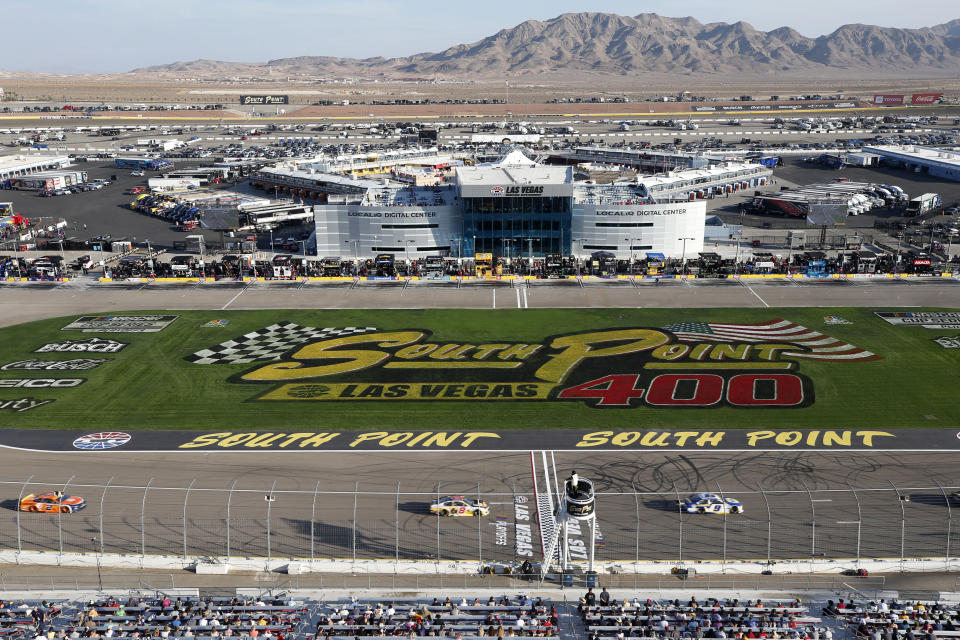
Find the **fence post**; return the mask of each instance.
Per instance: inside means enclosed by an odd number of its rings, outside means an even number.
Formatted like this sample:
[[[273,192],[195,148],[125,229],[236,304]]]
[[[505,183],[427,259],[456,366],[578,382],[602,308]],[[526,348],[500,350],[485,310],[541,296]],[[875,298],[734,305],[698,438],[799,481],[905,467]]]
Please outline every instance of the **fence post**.
[[[183,535],[183,560],[186,561],[187,557],[187,505],[190,492],[196,480],[192,478],[191,482],[186,491],[183,506],[183,525],[182,529]]]
[[[59,552],[58,563],[63,554],[63,542],[62,519],[62,507],[58,506],[57,514],[58,516],[58,528]],[[64,484],[60,492],[62,496],[66,496],[67,487],[74,478],[76,476],[71,476]]]
[[[234,490],[239,478],[238,478],[233,481],[228,494],[228,499],[226,507],[226,561],[229,563],[231,555],[231,535],[230,531],[231,525],[231,513],[232,497]]]
[[[269,564],[272,559],[271,530],[271,510],[272,504],[275,499],[274,491],[278,480],[274,480],[269,493],[265,498],[266,503],[267,501],[266,522],[267,526],[266,535],[268,569],[269,571]]]
[[[721,573],[725,574],[727,555],[727,515],[728,508],[725,506],[722,513],[723,517],[723,527],[722,548],[723,552],[721,568]],[[721,501],[726,505],[725,498],[721,487],[718,481],[716,482]]]
[[[856,562],[858,569],[860,564],[861,548],[861,538],[862,514],[861,505],[856,491],[848,480],[847,483],[855,499],[858,508],[857,533]]]
[[[811,560],[810,571],[814,571],[815,555],[816,534],[815,532],[816,524],[815,507],[811,492],[809,488],[802,479],[801,483],[808,494],[808,499],[810,504],[812,520],[811,537]]]
[[[144,488],[144,492],[142,500],[141,513],[141,559],[145,558],[145,505],[148,491],[153,480],[152,476]]]
[[[400,486],[400,481],[397,485],[395,512],[395,572],[399,572],[399,508]]]
[[[766,508],[767,516],[767,562],[768,568],[772,560],[771,550],[772,532],[772,522],[770,509],[768,500],[767,500],[765,492],[762,486],[758,484],[758,489],[759,489]]]
[[[105,499],[105,496],[110,485],[113,479],[112,475],[108,480],[105,486],[101,496],[99,516],[99,531],[100,549],[99,551],[101,558],[104,553],[104,534],[103,515]]]
[[[482,550],[482,519],[479,515],[479,511],[477,512],[478,534],[478,550],[479,562],[482,566],[483,559]],[[478,508],[480,502],[482,502],[481,498],[480,489],[480,485],[478,481],[477,486],[477,492]]]
[[[945,563],[945,567],[949,568],[950,564],[950,541],[952,529],[952,512],[950,500],[941,484],[938,480],[935,480],[942,494],[946,504],[948,512],[948,518],[946,536]]]
[[[632,487],[635,499],[636,517],[636,521],[637,525],[636,530],[636,537],[635,562],[634,568],[635,575],[638,571],[639,559],[639,549],[640,543],[639,539],[640,535],[640,517],[639,500],[637,490],[634,481],[631,479],[631,487]]]
[[[440,516],[438,512],[437,523],[437,529],[436,527],[437,535],[436,540],[437,544],[436,567],[437,572],[439,573],[440,562],[441,548],[440,523]],[[441,503],[440,502],[440,484],[438,481],[437,486],[437,504]]]
[[[18,497],[18,501],[16,506],[17,510],[16,523],[17,521],[17,541],[18,553],[22,553],[21,512],[20,507],[26,487],[28,486],[34,476],[32,473],[21,487],[20,493]]]
[[[315,559],[315,519],[317,495],[318,494],[321,481],[318,479],[313,496],[311,515],[310,546],[310,550],[311,566]]]
[[[899,504],[901,511],[901,541],[900,550],[901,572],[904,570],[905,540],[905,511],[903,503],[904,501],[902,496],[899,490],[893,482],[890,479],[889,482],[897,494]]]
[[[352,537],[353,559],[354,566],[357,559],[357,548],[356,544],[357,536],[357,526],[356,524],[358,501],[359,482],[355,480],[354,502],[352,524]]]
[[[679,557],[678,566],[682,568],[683,566],[683,509],[680,508],[681,502],[678,489],[674,481],[673,486],[676,498],[676,503],[679,514],[679,525],[678,548]]]

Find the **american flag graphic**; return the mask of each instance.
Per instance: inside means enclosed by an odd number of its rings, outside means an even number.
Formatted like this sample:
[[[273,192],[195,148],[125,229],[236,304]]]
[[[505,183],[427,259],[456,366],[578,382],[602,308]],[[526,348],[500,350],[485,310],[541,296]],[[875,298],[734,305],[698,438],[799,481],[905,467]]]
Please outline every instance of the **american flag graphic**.
[[[784,343],[800,346],[808,350],[794,352],[788,351],[781,352],[785,356],[814,360],[836,360],[857,361],[876,360],[882,357],[843,341],[780,318],[766,322],[753,324],[737,324],[694,322],[682,322],[662,327],[674,334],[682,342],[701,342]]]

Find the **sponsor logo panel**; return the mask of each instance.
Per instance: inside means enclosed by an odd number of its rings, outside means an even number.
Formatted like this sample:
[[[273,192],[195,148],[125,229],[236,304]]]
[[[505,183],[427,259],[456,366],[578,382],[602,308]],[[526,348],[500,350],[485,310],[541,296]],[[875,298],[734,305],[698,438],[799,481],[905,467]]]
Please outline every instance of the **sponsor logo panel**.
[[[5,410],[15,412],[23,412],[52,403],[54,399],[36,399],[29,397],[26,397],[13,400],[0,400],[0,410]]]
[[[945,349],[960,349],[960,334],[951,337],[949,336],[944,336],[931,340]]]
[[[86,333],[146,333],[159,332],[171,324],[179,316],[173,315],[142,315],[140,316],[82,316],[61,329],[65,331],[77,330]]]
[[[889,106],[903,105],[905,97],[903,94],[876,94],[873,101],[874,105]]]
[[[55,352],[76,353],[80,352],[95,353],[117,353],[123,350],[129,344],[108,339],[94,338],[83,340],[66,340],[43,345],[34,350],[34,353],[51,353]]]
[[[911,99],[911,104],[918,105],[934,104],[940,101],[944,93],[921,93],[919,94],[912,94]]]
[[[81,378],[12,378],[8,379],[0,379],[0,389],[19,388],[27,388],[34,389],[39,388],[52,389],[73,388],[82,385],[86,380]]]
[[[875,314],[889,324],[897,326],[911,326],[929,329],[960,329],[960,312],[912,312],[897,311],[893,312],[875,312]]]
[[[100,450],[116,448],[122,446],[131,440],[132,436],[124,432],[99,432],[82,436],[75,439],[72,444],[74,448],[84,450]]]
[[[240,98],[240,105],[285,105],[289,104],[289,95],[242,95]]]
[[[26,360],[9,363],[2,366],[0,370],[51,371],[63,370],[70,371],[82,371],[94,369],[111,359],[101,359],[80,358],[76,359],[51,361],[36,359]]]

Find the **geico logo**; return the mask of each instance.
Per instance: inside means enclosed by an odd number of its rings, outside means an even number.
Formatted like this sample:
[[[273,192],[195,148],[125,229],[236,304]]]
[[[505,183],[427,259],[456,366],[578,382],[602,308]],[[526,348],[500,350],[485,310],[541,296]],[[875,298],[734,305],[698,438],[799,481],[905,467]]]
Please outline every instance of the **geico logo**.
[[[71,388],[76,387],[86,381],[83,379],[72,379],[68,378],[60,379],[51,379],[37,378],[35,379],[0,379],[0,388]]]

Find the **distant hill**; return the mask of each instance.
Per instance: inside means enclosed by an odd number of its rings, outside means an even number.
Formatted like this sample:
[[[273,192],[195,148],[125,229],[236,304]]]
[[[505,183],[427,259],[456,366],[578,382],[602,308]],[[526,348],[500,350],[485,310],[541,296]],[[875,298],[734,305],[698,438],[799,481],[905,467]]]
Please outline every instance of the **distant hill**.
[[[315,56],[276,59],[265,63],[237,63],[201,60],[140,68],[134,72],[175,72],[199,74],[266,75],[295,74],[317,75],[487,77],[561,73],[635,74],[639,72],[683,74],[738,73],[755,75],[813,73],[823,70],[878,72],[901,74],[913,71],[955,71],[960,68],[960,19],[922,29],[901,29],[859,24],[844,25],[828,35],[809,39],[788,26],[763,32],[745,22],[704,24],[691,17],[671,18],[649,13],[633,17],[604,13],[567,13],[546,21],[531,20],[473,43],[456,45],[438,53],[422,53],[407,57],[359,59]]]

